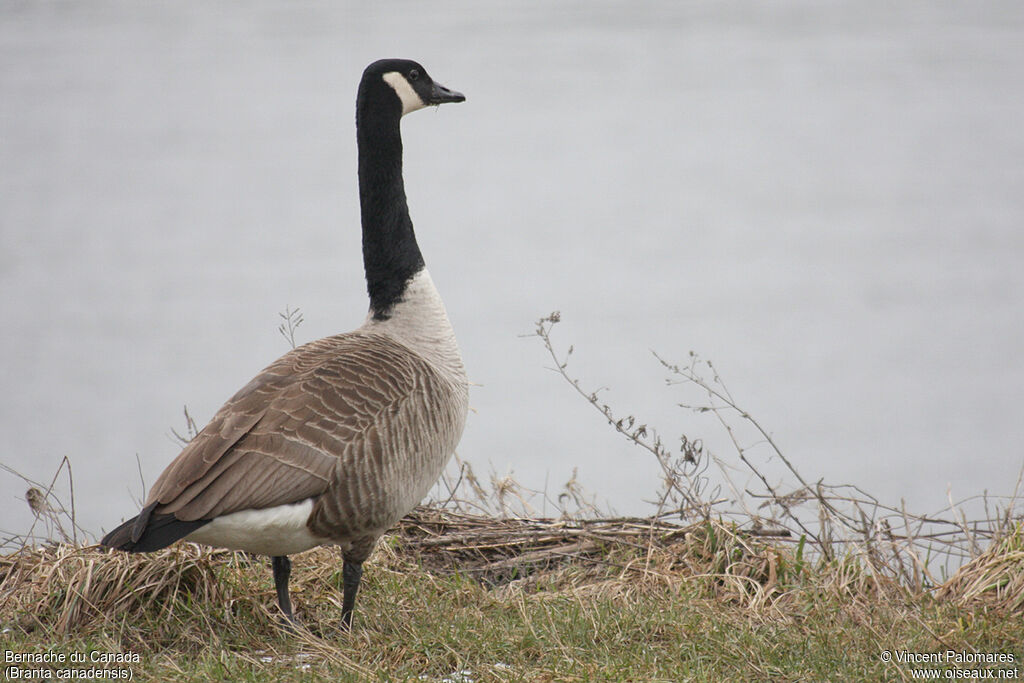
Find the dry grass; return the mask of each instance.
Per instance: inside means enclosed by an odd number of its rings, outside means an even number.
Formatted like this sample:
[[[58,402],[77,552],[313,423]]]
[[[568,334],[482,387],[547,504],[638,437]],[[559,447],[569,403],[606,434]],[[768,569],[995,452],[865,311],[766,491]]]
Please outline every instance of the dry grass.
[[[140,676],[150,680],[407,680],[460,680],[452,675],[471,670],[473,680],[755,680],[891,680],[906,677],[904,669],[880,666],[876,655],[884,646],[930,651],[956,649],[1020,652],[1021,606],[1024,596],[1020,534],[993,548],[936,591],[917,592],[887,576],[871,572],[857,557],[811,563],[791,546],[740,531],[730,523],[673,524],[657,518],[585,520],[502,519],[420,507],[382,540],[367,566],[354,632],[346,637],[340,629],[341,563],[336,551],[322,547],[294,557],[293,596],[303,627],[291,635],[279,628],[271,575],[265,559],[183,543],[141,557],[59,542],[0,557],[0,630],[3,640],[20,651],[57,647],[141,652]]]
[[[1008,613],[1024,613],[1024,524],[1020,524],[1014,533],[993,544],[979,556],[964,565],[935,592],[939,599],[952,600],[965,605],[980,605]]]
[[[574,520],[498,518],[420,506],[382,540],[367,567],[467,578],[497,594],[579,591],[626,595],[638,592],[678,591],[686,583],[712,599],[764,616],[784,614],[800,591],[814,590],[856,600],[935,598],[1013,613],[1024,607],[1024,532],[1018,531],[970,562],[937,589],[917,592],[882,573],[874,573],[855,557],[810,564],[794,546],[781,546],[722,521],[699,522],[683,526],[654,517]],[[144,555],[110,552],[99,547],[52,543],[0,557],[0,613],[19,616],[4,623],[24,631],[66,635],[99,625],[111,627],[146,619],[173,623],[182,604],[202,604],[207,627],[214,621],[229,624],[240,617],[275,620],[274,596],[265,558],[185,543]],[[334,549],[319,548],[297,556],[296,563],[307,568],[292,588],[301,603],[305,594],[315,594],[328,604],[340,604],[340,597],[328,589],[338,583],[339,557]],[[254,592],[252,581],[266,585]]]
[[[758,613],[777,609],[791,587],[804,581],[808,567],[790,551],[779,549],[729,523],[719,521],[697,522],[684,526],[655,517],[567,520],[509,518],[500,519],[433,508],[420,508],[404,520],[389,545],[403,556],[412,557],[427,570],[441,574],[459,573],[506,594],[544,590],[603,591],[623,595],[639,591],[678,590],[683,583],[701,587],[707,595]]]
[[[741,531],[733,523],[712,521],[678,525],[659,518],[571,520],[505,519],[421,507],[383,539],[368,563],[352,634],[341,632],[341,561],[335,549],[319,548],[294,557],[292,596],[302,625],[294,634],[281,630],[267,559],[183,543],[143,556],[105,551],[99,547],[52,543],[0,557],[0,640],[16,651],[129,651],[141,654],[135,673],[143,680],[523,680],[893,680],[907,677],[906,668],[878,663],[880,650],[1009,652],[1024,661],[1019,639],[1024,622],[1020,609],[1024,596],[1020,534],[989,550],[936,591],[916,591],[854,557],[809,561],[797,547]]]
[[[239,596],[232,595],[230,585],[217,579],[227,568],[247,560],[229,551],[203,548],[194,544],[179,544],[148,556],[110,552],[96,545],[80,546],[58,543],[20,551],[0,558],[0,606],[6,614],[17,614],[16,626],[26,632],[41,630],[56,635],[71,635],[85,626],[112,619],[132,623],[145,615],[163,621],[172,621],[178,616],[174,610],[186,599],[229,609]]]
[[[395,569],[410,564],[438,577],[459,574],[505,592],[572,589],[630,592],[652,584],[671,585],[684,580],[713,578],[714,594],[749,607],[765,606],[780,594],[780,552],[720,524],[696,524],[685,527],[654,519],[585,520],[501,519],[431,508],[418,508],[382,541],[369,565]],[[217,606],[213,617],[229,623],[238,612],[272,614],[274,596],[269,583],[254,594],[249,583],[224,580],[234,574],[253,574],[259,579],[266,571],[264,559],[183,542],[145,556],[110,552],[99,547],[52,543],[0,557],[0,606],[5,614],[18,614],[17,627],[27,632],[38,630],[65,636],[115,616],[118,622],[133,623],[145,618],[172,622],[180,605],[188,602]],[[300,597],[319,583],[332,585],[339,560],[335,551],[323,548],[304,553],[296,562],[314,568],[293,590]]]

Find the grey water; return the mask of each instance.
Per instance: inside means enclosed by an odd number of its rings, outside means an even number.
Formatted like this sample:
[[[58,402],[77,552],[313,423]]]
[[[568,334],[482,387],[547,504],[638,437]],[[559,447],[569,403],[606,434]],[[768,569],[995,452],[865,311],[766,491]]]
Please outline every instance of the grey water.
[[[143,489],[179,451],[170,430],[184,431],[183,405],[202,425],[228,396],[289,347],[277,330],[281,310],[301,308],[298,342],[355,328],[365,316],[355,175],[354,94],[363,66],[382,56],[415,57],[441,82],[467,94],[467,102],[417,113],[403,121],[406,186],[421,246],[453,320],[473,382],[471,415],[458,453],[482,474],[508,475],[554,496],[573,472],[601,504],[622,513],[649,513],[660,472],[649,454],[629,444],[559,376],[533,332],[535,320],[557,309],[564,319],[552,332],[561,355],[574,346],[568,370],[620,415],[634,414],[675,446],[679,433],[701,439],[724,462],[738,488],[759,486],[713,417],[677,406],[696,399],[675,385],[651,353],[686,364],[691,350],[712,361],[738,403],[760,422],[807,480],[855,484],[886,502],[925,512],[974,494],[1012,494],[1024,458],[1024,6],[1015,0],[970,2],[853,0],[437,3],[4,1],[0,12],[0,463],[47,483],[64,455],[73,463],[77,521],[94,535],[136,512]],[[0,531],[21,532],[31,524],[22,480],[0,471]],[[750,455],[786,488],[770,452],[744,431]]]

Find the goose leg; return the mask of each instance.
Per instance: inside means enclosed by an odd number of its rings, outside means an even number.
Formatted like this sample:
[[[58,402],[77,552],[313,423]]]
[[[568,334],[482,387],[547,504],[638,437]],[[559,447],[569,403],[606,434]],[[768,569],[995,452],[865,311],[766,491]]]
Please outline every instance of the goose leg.
[[[356,562],[345,560],[343,564],[343,588],[342,629],[345,631],[349,631],[351,627],[353,609],[362,574],[362,562]]]
[[[295,623],[289,594],[288,585],[291,569],[291,562],[287,556],[274,556],[272,559],[272,566],[275,585],[279,606],[286,620],[284,623],[288,625]]]

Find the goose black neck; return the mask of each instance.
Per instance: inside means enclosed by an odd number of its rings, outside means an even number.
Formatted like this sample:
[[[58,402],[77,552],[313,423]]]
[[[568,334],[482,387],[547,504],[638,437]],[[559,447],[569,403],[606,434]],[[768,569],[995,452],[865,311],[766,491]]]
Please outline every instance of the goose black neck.
[[[408,283],[425,265],[416,240],[407,204],[402,172],[402,143],[400,131],[401,108],[396,96],[389,99],[366,97],[361,92],[357,109],[357,132],[363,256],[371,312],[375,320],[388,320],[394,307],[401,299]]]

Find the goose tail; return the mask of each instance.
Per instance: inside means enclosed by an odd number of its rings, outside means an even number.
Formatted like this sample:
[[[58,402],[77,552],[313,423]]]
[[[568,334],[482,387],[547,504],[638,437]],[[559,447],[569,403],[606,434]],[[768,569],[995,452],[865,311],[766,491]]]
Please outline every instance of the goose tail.
[[[182,521],[172,514],[152,515],[154,505],[145,507],[139,515],[126,521],[103,537],[99,544],[108,548],[135,553],[150,552],[164,548],[183,538],[211,520]]]

